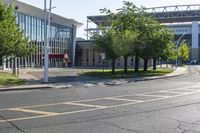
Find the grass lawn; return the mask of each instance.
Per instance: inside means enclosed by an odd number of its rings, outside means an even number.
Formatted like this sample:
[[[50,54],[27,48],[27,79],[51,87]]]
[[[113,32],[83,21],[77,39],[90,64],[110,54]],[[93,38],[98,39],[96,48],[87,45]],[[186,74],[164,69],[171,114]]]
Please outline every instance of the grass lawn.
[[[97,70],[86,72],[82,72],[81,75],[92,76],[106,78],[111,78],[115,79],[120,78],[133,78],[142,77],[155,76],[159,76],[167,74],[173,72],[173,70],[171,69],[164,68],[160,68],[154,71],[152,70],[149,70],[145,72],[143,70],[139,70],[139,72],[137,72],[137,73],[130,69],[127,74],[124,74],[124,73],[123,69],[116,69],[115,75],[112,75],[112,71],[110,70]]]
[[[0,85],[19,85],[24,84],[24,81],[21,79],[20,79],[17,77],[9,73],[4,72],[0,72]]]

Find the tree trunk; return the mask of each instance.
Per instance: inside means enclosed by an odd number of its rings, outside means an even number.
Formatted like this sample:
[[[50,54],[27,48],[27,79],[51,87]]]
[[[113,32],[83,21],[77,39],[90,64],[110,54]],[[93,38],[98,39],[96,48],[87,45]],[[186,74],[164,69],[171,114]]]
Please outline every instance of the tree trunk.
[[[153,58],[153,70],[156,70],[156,58]]]
[[[13,75],[16,75],[16,58],[15,57],[11,60],[13,60]]]
[[[137,54],[135,56],[135,72],[138,72],[139,70],[139,58]]]
[[[144,60],[144,69],[142,70],[147,71],[147,66],[148,68],[147,64],[148,66],[148,59],[146,57]]]
[[[19,77],[20,70],[20,66],[19,57],[17,60],[17,76]]]
[[[116,59],[114,58],[112,58],[112,75],[115,74],[115,69]]]
[[[127,74],[127,64],[128,56],[124,56],[124,73]]]

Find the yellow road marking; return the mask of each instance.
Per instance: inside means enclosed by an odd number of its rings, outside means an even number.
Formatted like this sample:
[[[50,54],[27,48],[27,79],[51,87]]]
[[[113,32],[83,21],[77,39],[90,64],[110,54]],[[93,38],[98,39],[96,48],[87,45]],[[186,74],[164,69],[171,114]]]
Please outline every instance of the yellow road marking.
[[[82,100],[72,101],[70,101],[74,103],[75,102],[86,102],[93,101],[102,100],[106,98],[107,97],[105,97],[101,98],[90,99]]]
[[[11,108],[8,110],[15,111],[24,112],[28,113],[32,113],[44,115],[54,115],[58,113],[53,112],[49,112],[34,110],[27,109],[17,108]]]
[[[169,91],[161,91],[159,92],[168,93],[172,93],[176,94],[185,93],[189,93],[187,92],[182,92],[178,90],[176,91],[173,90]]]
[[[136,94],[134,95],[141,96],[146,96],[157,97],[160,98],[158,97],[166,98],[171,97],[173,96],[168,96],[158,95],[154,95],[150,93],[146,94]]]
[[[109,97],[104,99],[113,100],[123,101],[136,102],[141,102],[143,100],[134,100],[130,99],[118,98],[113,97]]]
[[[31,106],[17,107],[18,108],[29,108],[42,107],[50,106],[59,105],[63,104],[63,102],[59,103],[46,104],[36,105]]]
[[[49,115],[44,115],[29,117],[25,117],[12,119],[2,120],[0,120],[0,123],[7,122],[7,121],[11,122],[15,121],[26,120],[39,118],[43,118],[55,116],[59,116],[63,115],[72,114],[86,112],[92,111],[106,109],[104,108],[92,108],[94,109],[81,110],[69,112],[57,113]]]
[[[17,107],[15,108],[26,108],[41,107],[50,106],[63,104],[67,102],[61,102],[59,103],[43,104],[35,105],[31,106],[27,106]],[[153,92],[143,93],[133,94],[125,95],[121,95],[113,96],[113,98],[121,97],[138,95],[140,96],[144,95],[142,96],[150,96],[154,97],[153,95],[147,95],[145,94],[152,93],[161,92],[159,91],[151,91]],[[73,101],[69,101],[73,103],[76,102],[84,102],[89,101],[102,100],[106,98],[110,98],[108,97],[102,97],[104,98],[89,99],[83,100]],[[186,89],[200,87],[200,86],[195,85],[193,86],[180,88],[172,89],[164,90],[166,91],[175,90],[182,89]],[[5,111],[10,109],[11,108],[7,108],[3,109],[0,109],[0,111]],[[161,97],[159,95],[155,95],[155,97]],[[200,89],[196,90],[198,91],[194,91],[194,92],[198,92]],[[190,92],[186,93],[184,94],[190,94]]]
[[[53,116],[54,115],[41,115],[39,116],[25,117],[12,119],[2,120],[0,120],[0,123],[7,122],[7,121],[11,122],[12,121],[13,122],[14,121],[27,120],[32,119],[41,118]]]
[[[107,108],[107,106],[101,106],[88,104],[77,103],[71,102],[67,102],[63,104],[74,105],[80,106],[89,107],[102,108]]]
[[[92,111],[106,109],[110,108],[121,107],[125,106],[132,105],[140,103],[144,103],[153,101],[167,99],[177,97],[183,96],[191,94],[198,92],[200,92],[200,89],[199,89],[196,91],[190,92],[177,95],[171,96],[164,96],[160,97],[159,95],[144,95],[148,93],[133,94],[131,95],[124,95],[111,97],[113,98],[117,97],[132,96],[136,95],[137,96],[147,96],[158,97],[153,99],[142,101],[133,102],[129,103],[123,104],[111,106],[100,106],[103,108],[97,108],[82,110],[74,111],[70,112],[56,113],[51,112],[35,111],[39,114],[46,114],[44,115],[29,117],[25,117],[12,119],[4,120],[0,120],[0,124],[1,123],[8,121],[14,121],[27,120],[31,119],[42,118],[56,116],[71,114],[79,113],[83,112],[87,112]],[[59,103],[47,104],[31,106],[18,107],[18,108],[16,109],[20,108],[19,112],[22,108],[23,109],[30,112],[30,111],[34,111],[32,110],[26,109],[24,108],[33,107],[50,106],[61,104],[63,104],[76,102],[78,101],[73,101],[71,102],[65,102]],[[95,99],[81,100],[78,102],[99,100],[103,99],[108,98],[110,97],[105,97],[103,98]],[[15,109],[17,108],[9,108],[5,109],[0,109],[0,111],[5,110]],[[147,94],[159,92],[161,91],[158,91],[154,92],[150,92]],[[90,106],[91,105],[86,104],[81,104],[85,106],[87,105]],[[178,90],[176,89],[169,89],[172,90]],[[179,88],[182,89],[184,88]],[[189,88],[191,88],[190,86]]]

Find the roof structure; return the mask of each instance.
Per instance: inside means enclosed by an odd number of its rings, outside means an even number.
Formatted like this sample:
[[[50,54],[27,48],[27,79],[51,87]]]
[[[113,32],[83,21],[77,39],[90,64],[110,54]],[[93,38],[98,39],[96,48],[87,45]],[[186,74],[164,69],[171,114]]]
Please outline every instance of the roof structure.
[[[160,7],[146,8],[146,10],[150,15],[153,18],[158,21],[162,23],[182,22],[189,22],[196,21],[200,21],[200,4],[196,4],[198,5],[182,5],[166,6]],[[98,25],[101,23],[101,25],[106,19],[106,15],[100,15],[96,16],[88,16],[87,19],[91,22],[93,22]]]
[[[1,1],[5,4],[10,4],[12,2],[14,6],[16,12],[18,12],[23,13],[28,15],[38,17],[36,18],[44,19],[45,14],[44,10],[39,8],[25,3],[17,0],[3,0]],[[53,13],[51,13],[51,22],[59,24],[70,27],[77,26],[75,27],[80,27],[82,24],[83,26],[83,24],[75,20],[70,18],[66,18],[57,14]]]

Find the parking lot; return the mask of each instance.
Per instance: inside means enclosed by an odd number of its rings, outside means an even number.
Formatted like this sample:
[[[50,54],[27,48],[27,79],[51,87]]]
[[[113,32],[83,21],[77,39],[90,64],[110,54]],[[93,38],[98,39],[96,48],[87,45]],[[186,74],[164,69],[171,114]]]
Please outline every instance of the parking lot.
[[[159,100],[163,100],[182,96],[189,95],[195,93],[200,92],[200,88],[197,86],[191,86],[193,87],[185,88],[171,89],[163,91],[159,91],[144,93],[133,94],[127,95],[120,95],[109,97],[104,97],[96,99],[88,99],[76,101],[65,102],[46,104],[42,104],[36,105],[11,108],[0,109],[0,114],[2,114],[6,119],[1,118],[0,123],[17,121],[21,121],[34,119],[38,119],[48,117],[54,117],[58,116],[74,114],[79,113],[95,111],[105,109],[115,108],[137,104],[142,104],[148,102],[155,102]]]

